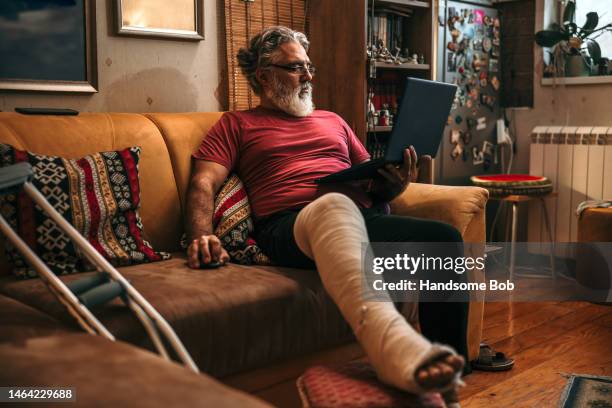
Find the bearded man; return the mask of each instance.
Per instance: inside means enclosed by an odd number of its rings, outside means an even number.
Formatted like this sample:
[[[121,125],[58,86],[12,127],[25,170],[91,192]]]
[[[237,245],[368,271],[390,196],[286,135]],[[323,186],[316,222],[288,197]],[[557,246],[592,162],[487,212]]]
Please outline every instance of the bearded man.
[[[251,87],[261,99],[261,104],[254,109],[226,113],[211,129],[194,155],[195,161],[187,203],[187,230],[191,243],[188,249],[189,267],[198,268],[201,262],[226,261],[230,258],[213,233],[212,220],[214,197],[231,170],[236,172],[246,186],[255,221],[255,237],[260,247],[277,265],[316,269],[326,289],[355,333],[382,381],[408,391],[419,393],[436,390],[452,395],[463,367],[466,354],[467,303],[432,302],[419,304],[420,323],[423,336],[415,331],[397,311],[393,302],[366,302],[361,295],[361,242],[461,242],[461,236],[457,230],[445,223],[386,214],[384,204],[405,190],[409,183],[417,178],[417,155],[413,148],[405,150],[402,168],[389,167],[380,170],[380,176],[365,188],[359,183],[346,183],[323,187],[315,184],[314,180],[368,160],[370,156],[347,124],[335,113],[314,109],[311,82],[316,71],[307,54],[309,43],[303,34],[284,27],[271,27],[254,37],[249,46],[238,52],[239,64]],[[424,157],[418,160],[428,169],[431,158]]]

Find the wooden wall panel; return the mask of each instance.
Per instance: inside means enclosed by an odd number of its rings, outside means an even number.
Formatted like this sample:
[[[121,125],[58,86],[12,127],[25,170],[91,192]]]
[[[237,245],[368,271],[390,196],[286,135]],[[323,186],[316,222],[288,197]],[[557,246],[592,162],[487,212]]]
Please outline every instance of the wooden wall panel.
[[[332,111],[340,115],[349,125],[364,143],[366,138],[366,26],[366,0],[310,0],[308,8],[309,36],[311,43],[309,56],[317,68],[317,74],[313,82],[314,90],[313,96],[317,108]]]

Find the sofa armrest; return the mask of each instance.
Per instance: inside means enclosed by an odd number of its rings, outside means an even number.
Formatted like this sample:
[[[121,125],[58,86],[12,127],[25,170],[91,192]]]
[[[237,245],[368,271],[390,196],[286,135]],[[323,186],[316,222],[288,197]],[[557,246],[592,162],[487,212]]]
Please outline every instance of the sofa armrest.
[[[485,238],[484,210],[488,197],[488,190],[478,187],[472,187],[446,186],[416,183],[411,183],[404,193],[390,203],[392,213],[442,221],[456,227],[466,242],[483,242]],[[472,230],[477,226],[472,223],[478,224],[478,231]]]

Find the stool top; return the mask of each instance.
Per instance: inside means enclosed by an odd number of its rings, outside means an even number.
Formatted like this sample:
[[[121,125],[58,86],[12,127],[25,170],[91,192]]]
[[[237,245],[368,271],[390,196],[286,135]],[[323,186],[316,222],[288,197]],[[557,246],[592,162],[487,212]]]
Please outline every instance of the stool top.
[[[486,175],[472,176],[471,179],[474,184],[479,185],[502,185],[504,186],[513,185],[546,184],[550,182],[546,177],[524,174],[494,174],[492,175]]]
[[[525,174],[496,174],[490,175],[471,176],[471,180],[474,185],[486,188],[489,192],[491,198],[498,198],[510,196],[542,196],[551,193],[553,189],[553,185],[551,181],[545,177]]]

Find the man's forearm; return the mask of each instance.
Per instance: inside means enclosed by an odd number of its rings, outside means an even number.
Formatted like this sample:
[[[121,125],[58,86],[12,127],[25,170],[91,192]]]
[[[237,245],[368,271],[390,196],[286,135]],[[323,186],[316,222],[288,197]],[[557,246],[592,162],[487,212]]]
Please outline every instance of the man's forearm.
[[[190,185],[186,207],[186,223],[185,228],[187,237],[189,241],[194,239],[203,235],[209,235],[213,234],[213,227],[212,222],[214,206],[214,192],[210,186],[206,185]]]

